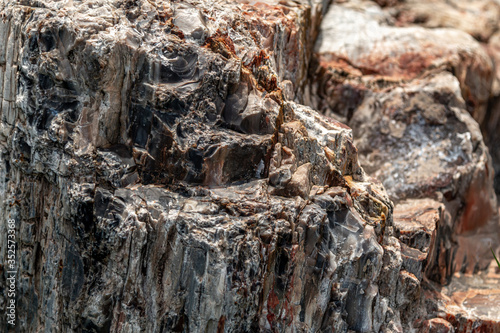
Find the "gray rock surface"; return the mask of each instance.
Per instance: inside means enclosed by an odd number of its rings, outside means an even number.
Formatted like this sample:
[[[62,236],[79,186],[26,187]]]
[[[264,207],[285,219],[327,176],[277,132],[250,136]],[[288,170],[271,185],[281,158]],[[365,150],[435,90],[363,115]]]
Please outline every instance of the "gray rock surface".
[[[385,313],[395,304],[378,293],[385,242],[390,236],[392,205],[381,186],[371,181],[360,168],[350,129],[286,99],[279,86],[286,86],[286,94],[300,93],[301,80],[305,80],[311,42],[322,6],[251,4],[223,2],[164,3],[160,6],[145,2],[44,2],[20,4],[3,3],[1,25],[3,50],[2,141],[2,227],[8,217],[16,220],[19,231],[18,326],[22,331],[213,332],[356,330],[367,332],[388,322],[400,324],[398,312]],[[386,310],[371,313],[373,300],[387,304]]]
[[[391,4],[385,9],[370,1],[348,1],[330,6],[322,24],[316,46],[311,75],[310,93],[304,102],[339,120],[346,122],[352,129],[361,164],[366,172],[382,182],[394,204],[394,227],[400,242],[404,268],[416,278],[415,284],[426,288],[427,279],[442,285],[449,284],[454,275],[462,273],[471,274],[486,268],[491,260],[490,247],[499,243],[498,210],[493,185],[494,169],[477,120],[489,127],[491,134],[496,131],[497,122],[487,123],[496,113],[491,108],[491,94],[495,86],[494,68],[486,50],[469,35],[465,25],[451,30],[443,23],[430,29],[428,24],[402,26],[393,14],[405,7],[418,6],[413,3]],[[459,317],[468,311],[460,303],[446,308],[441,313]],[[483,325],[474,317],[465,317],[466,325],[453,324],[458,331],[464,331],[466,326]],[[423,330],[429,329],[429,322],[419,320],[426,317],[421,315],[413,324]],[[428,317],[435,313],[440,316],[438,308],[430,306]],[[448,14],[434,11],[431,17],[438,19]],[[492,330],[498,327],[498,320],[490,317]],[[415,298],[428,302],[430,298],[424,293]],[[492,298],[489,303],[494,308],[494,302]]]
[[[6,234],[7,220],[15,219],[18,250],[17,297],[17,330],[27,332],[398,332],[452,324],[436,317],[441,299],[424,288],[427,278],[444,285],[455,272],[473,272],[486,268],[487,240],[498,242],[498,222],[490,159],[476,120],[486,118],[489,94],[482,89],[494,81],[494,69],[486,52],[466,34],[455,30],[430,31],[424,28],[396,28],[391,14],[370,2],[331,4],[327,1],[180,1],[114,0],[70,1],[26,0],[0,2],[0,234]],[[4,296],[8,268],[0,266],[0,290]],[[6,258],[7,237],[1,237],[0,253]],[[404,42],[414,46],[407,59]],[[4,314],[8,299],[2,297],[0,309]],[[0,327],[9,327],[2,315]]]

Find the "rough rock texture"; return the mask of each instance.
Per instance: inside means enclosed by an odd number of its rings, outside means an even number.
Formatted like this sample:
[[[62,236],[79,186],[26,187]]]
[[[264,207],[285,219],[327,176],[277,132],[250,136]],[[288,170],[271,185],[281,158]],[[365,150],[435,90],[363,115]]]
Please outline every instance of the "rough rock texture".
[[[395,288],[398,280],[386,280],[387,271],[381,268],[387,260],[398,270],[398,263],[384,257],[383,245],[391,239],[392,205],[382,188],[368,179],[359,165],[349,128],[285,99],[283,94],[294,95],[307,77],[308,51],[322,5],[251,4],[226,2],[184,3],[113,2],[3,4],[1,25],[3,89],[2,102],[2,227],[8,217],[18,222],[19,262],[18,325],[22,331],[207,332],[296,331],[378,331],[382,326],[400,327],[401,318],[392,294],[378,289],[381,283],[388,290]],[[372,303],[382,303],[374,314]]]
[[[500,25],[500,3],[496,1],[483,0],[467,1],[453,0],[451,1],[416,1],[394,2],[385,8],[385,12],[392,16],[392,20],[396,26],[410,26],[417,25],[429,28],[453,28],[467,33],[479,41],[492,59],[495,70],[493,85],[484,87],[484,93],[489,93],[488,107],[483,117],[475,117],[480,123],[484,136],[485,142],[488,146],[491,154],[496,175],[495,182],[496,194],[500,193],[500,139],[498,133],[499,120],[500,72],[500,64],[499,31]]]
[[[482,114],[489,95],[483,88],[491,85],[492,71],[490,61],[482,48],[467,35],[454,30],[426,30],[418,27],[406,28],[393,27],[382,23],[383,19],[390,20],[382,10],[363,2],[345,5],[332,5],[326,15],[316,47],[318,66],[314,73],[310,103],[332,116],[339,112],[338,106],[345,112],[341,115],[354,130],[356,143],[365,171],[381,180],[396,204],[402,200],[429,197],[443,203],[446,212],[437,229],[438,239],[430,260],[437,260],[430,278],[444,282],[456,271],[472,272],[489,264],[488,245],[498,243],[498,220],[496,203],[492,185],[493,173],[489,156],[478,125],[469,115],[463,95],[483,102],[468,110],[475,115]],[[358,32],[353,28],[365,21],[364,31]],[[346,101],[346,95],[353,99]]]
[[[407,26],[412,24],[416,24],[428,28],[451,28],[463,31],[469,34],[477,40],[485,42],[498,30],[498,24],[500,20],[500,6],[497,1],[487,0],[476,0],[472,1],[456,0],[444,1],[426,0],[422,1],[408,0],[403,2],[395,3],[393,7],[387,10],[397,19],[396,24],[399,26]]]
[[[434,73],[448,70],[453,72],[460,84],[461,94],[467,104],[468,111],[480,122],[484,119],[493,75],[491,60],[481,46],[465,33],[452,29],[426,29],[419,27],[394,27],[391,16],[371,2],[353,1],[343,5],[332,5],[322,23],[321,32],[316,45],[318,67],[313,80],[318,85],[312,85],[310,100],[305,101],[316,106],[322,111],[338,113],[349,119],[352,111],[362,99],[363,93],[372,90],[379,90]]]
[[[6,234],[6,220],[16,219],[18,250],[18,330],[30,332],[402,332],[411,329],[464,331],[479,320],[439,315],[443,303],[454,291],[440,290],[455,273],[474,273],[488,266],[489,242],[498,243],[498,220],[491,161],[477,122],[490,117],[488,102],[495,71],[487,52],[463,31],[417,27],[397,27],[390,8],[383,10],[373,2],[285,1],[65,1],[25,0],[17,2],[2,1],[0,7],[0,234]],[[6,237],[0,238],[0,252],[5,255]],[[6,269],[1,265],[1,287],[5,285]],[[0,298],[0,307],[5,313],[6,298]],[[5,317],[0,318],[0,327],[6,327]]]
[[[493,51],[484,48],[465,32],[472,34],[466,20],[454,29],[448,29],[447,13],[429,9],[431,5],[452,6],[450,2],[429,1],[425,2],[384,3],[385,9],[369,1],[349,1],[330,6],[321,26],[311,70],[310,92],[303,101],[352,127],[362,166],[367,173],[379,179],[394,202],[394,227],[402,247],[403,267],[417,278],[416,284],[425,286],[428,279],[444,285],[449,283],[455,273],[473,273],[486,268],[491,260],[489,245],[499,243],[498,211],[493,186],[494,170],[477,121],[489,129],[485,134],[498,132],[497,123],[490,120],[498,115],[491,108],[491,94],[496,84],[495,69],[489,57]],[[428,320],[415,319],[414,326],[424,331],[440,330],[439,319],[433,323],[432,313],[439,313],[436,307],[428,309]],[[471,312],[448,307],[447,311],[453,316]],[[428,20],[419,20],[421,7],[429,11]],[[450,319],[456,331],[465,331],[466,327]],[[470,316],[466,321],[473,326],[480,322]],[[476,27],[487,26],[489,21],[484,18],[488,22],[478,21]],[[491,318],[494,327],[500,327],[496,318]],[[416,15],[413,21],[408,19],[409,13]],[[489,33],[485,40],[496,30],[496,26]],[[410,21],[424,26],[409,25]],[[496,22],[496,16],[486,17]],[[461,309],[464,304],[458,304],[455,308]],[[460,15],[474,15],[462,11]],[[493,298],[487,304],[495,305]]]
[[[488,105],[484,118],[478,118],[484,135],[485,142],[488,146],[491,154],[496,175],[495,182],[496,194],[500,193],[500,140],[497,129],[500,124],[499,118],[500,74],[500,39],[498,31],[500,27],[500,2],[487,0],[463,1],[458,0],[446,1],[412,1],[392,2],[385,8],[385,12],[389,14],[394,25],[407,27],[417,25],[429,28],[451,28],[466,32],[483,44],[484,48],[493,61],[495,72],[493,84],[489,87],[485,87],[484,92],[490,94]]]
[[[439,317],[434,319],[435,329],[439,329],[436,323],[440,324],[444,332],[500,332],[499,320],[500,298],[500,277],[496,270],[495,266],[488,270],[473,276],[462,275],[455,277],[449,285],[444,287],[433,284],[426,290],[427,306],[434,309]],[[445,324],[451,326],[451,329],[446,330]]]

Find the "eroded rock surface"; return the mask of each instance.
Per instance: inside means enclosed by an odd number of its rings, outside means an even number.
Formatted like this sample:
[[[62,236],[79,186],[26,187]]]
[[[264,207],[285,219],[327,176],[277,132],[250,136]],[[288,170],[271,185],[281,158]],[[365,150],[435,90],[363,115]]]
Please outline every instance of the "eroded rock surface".
[[[22,331],[206,332],[307,331],[377,331],[385,327],[401,327],[401,317],[392,294],[379,291],[379,283],[393,290],[398,282],[384,277],[394,273],[381,268],[388,261],[399,273],[399,259],[385,256],[383,247],[396,242],[392,235],[392,204],[381,185],[368,178],[360,166],[349,128],[291,100],[306,80],[309,59],[324,4],[209,2],[65,2],[3,3],[1,24],[3,89],[2,102],[2,228],[7,218],[15,219],[18,227],[19,265],[18,325]],[[373,312],[374,301],[384,305]]]
[[[488,117],[489,88],[496,77],[489,54],[466,33],[450,29],[430,30],[424,27],[397,27],[394,13],[371,2],[287,1],[42,1],[1,2],[0,39],[0,226],[5,234],[7,219],[16,219],[18,250],[18,326],[21,331],[94,332],[396,332],[466,327],[438,314],[440,300],[424,286],[428,278],[440,288],[457,272],[473,273],[488,266],[489,241],[498,243],[498,222],[490,159],[477,122]],[[6,238],[0,239],[0,253],[5,254]],[[0,297],[0,308],[5,309],[6,300]],[[7,269],[1,266],[3,284]]]
[[[497,205],[493,185],[494,170],[478,122],[489,128],[484,134],[495,133],[496,122],[488,123],[496,113],[491,108],[491,95],[496,85],[494,64],[488,56],[493,53],[472,38],[466,22],[452,30],[444,21],[447,14],[434,10],[427,21],[414,20],[413,25],[403,20],[404,11],[417,7],[416,3],[384,3],[385,9],[370,1],[349,1],[331,5],[323,21],[315,50],[316,59],[312,62],[310,93],[304,101],[328,115],[345,122],[352,128],[361,164],[367,173],[379,179],[395,204],[394,226],[401,245],[403,267],[406,272],[400,283],[408,284],[412,275],[416,279],[415,284],[425,286],[426,278],[444,285],[450,283],[455,273],[472,274],[487,267],[491,261],[490,246],[500,243]],[[421,330],[431,330],[439,323],[416,319],[411,325]],[[455,322],[446,324],[460,332],[467,329]],[[473,318],[469,318],[470,325],[480,323]],[[469,11],[460,15],[473,15],[472,5]],[[478,26],[487,25],[484,21],[478,21]],[[483,38],[488,39],[496,28]],[[431,24],[433,19],[440,23]],[[417,6],[425,6],[426,1]]]
[[[397,19],[396,24],[399,26],[420,25],[429,28],[452,28],[466,32],[479,41],[486,42],[498,29],[498,23],[500,20],[500,6],[498,2],[489,0],[464,1],[462,0],[440,1],[428,0],[418,1],[411,0],[392,4],[387,10]]]
[[[390,17],[395,26],[421,26],[434,29],[449,28],[466,32],[479,41],[490,57],[494,65],[495,73],[492,86],[484,86],[483,92],[489,95],[489,100],[484,117],[475,117],[480,123],[485,142],[489,148],[495,170],[495,191],[500,194],[500,155],[498,130],[499,122],[499,113],[500,80],[499,63],[500,51],[499,47],[500,7],[499,2],[486,0],[468,1],[454,0],[450,1],[411,1],[386,3],[384,10]]]
[[[435,268],[440,267],[433,278],[445,282],[456,271],[474,272],[478,268],[485,268],[490,261],[484,256],[489,252],[488,244],[498,243],[498,218],[494,192],[492,187],[493,169],[479,127],[469,114],[481,119],[489,96],[487,88],[491,85],[492,71],[491,62],[482,48],[469,36],[456,30],[435,29],[431,30],[418,27],[402,28],[391,26],[390,17],[376,5],[365,2],[349,2],[345,5],[332,5],[325,18],[316,48],[318,62],[311,87],[311,103],[334,117],[337,113],[353,128],[361,162],[367,172],[381,180],[395,204],[403,200],[426,197],[435,199],[445,204],[446,216],[437,232],[444,243],[435,248],[436,263]],[[483,101],[470,108],[463,96],[470,101]],[[340,106],[345,113],[338,112],[336,100],[344,101]],[[362,26],[363,31],[358,33],[354,27]],[[345,95],[354,99],[346,102]],[[482,249],[475,244],[484,243]]]

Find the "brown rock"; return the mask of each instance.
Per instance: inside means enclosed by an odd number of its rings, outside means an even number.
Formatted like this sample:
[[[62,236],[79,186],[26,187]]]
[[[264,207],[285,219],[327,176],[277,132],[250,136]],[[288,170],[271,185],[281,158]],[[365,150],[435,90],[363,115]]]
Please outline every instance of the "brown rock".
[[[496,205],[491,189],[491,166],[475,119],[482,119],[493,71],[485,51],[462,31],[416,27],[397,28],[391,7],[383,10],[373,2],[285,1],[65,1],[0,1],[0,234],[6,234],[6,220],[15,219],[18,250],[17,329],[21,331],[206,332],[405,332],[427,319],[442,315],[460,332],[476,327],[495,330],[498,320],[484,314],[487,292],[467,279],[471,292],[463,291],[457,271],[475,272],[485,267],[489,241],[497,242]],[[427,277],[444,284],[456,275],[447,288],[437,284],[434,294],[423,288]],[[0,238],[0,253],[7,253],[7,238]],[[315,106],[334,118],[326,117],[299,102]],[[494,296],[498,288],[490,281],[482,280]],[[5,285],[5,266],[0,266],[0,279]],[[0,299],[0,312],[6,313],[5,297]],[[317,56],[310,62],[318,33]],[[7,327],[6,316],[1,316],[0,327]],[[395,224],[391,199],[396,202]],[[352,128],[332,118],[344,119]],[[396,3],[380,0],[388,7]]]
[[[441,211],[445,208],[438,202],[431,199],[412,199],[400,202],[394,209],[394,228],[399,240],[409,246],[417,249],[425,253],[427,253],[432,242],[434,231],[441,218]]]
[[[500,19],[500,5],[495,1],[488,0],[470,1],[462,0],[440,1],[431,0],[427,1],[422,1],[411,0],[402,2],[390,10],[391,14],[395,16],[397,21],[397,26],[419,25],[428,28],[451,28],[463,31],[480,41],[488,41],[491,35],[497,30]]]
[[[418,27],[409,27],[399,28],[391,25],[391,17],[377,6],[366,2],[356,2],[344,4],[336,4],[331,6],[322,24],[321,33],[316,44],[317,68],[314,74],[311,96],[306,102],[327,114],[331,112],[338,113],[349,120],[353,110],[362,100],[366,90],[382,90],[405,81],[421,77],[427,74],[452,68],[461,88],[461,93],[467,104],[468,110],[479,123],[484,119],[491,85],[494,76],[491,61],[483,48],[466,33],[450,29],[425,29]]]
[[[423,333],[455,333],[455,330],[451,324],[447,321],[441,318],[431,318],[433,319],[426,320],[423,324],[421,331]]]
[[[430,292],[428,299],[436,308],[436,312],[453,326],[455,332],[500,332],[500,326],[499,307],[500,301],[500,277],[495,266],[491,266],[489,270],[481,273],[474,276],[457,274],[449,285],[445,287],[441,287],[431,284],[430,288],[437,291],[431,295]]]
[[[395,203],[394,230],[400,241],[400,257],[393,251],[397,246],[385,246],[384,259],[401,270],[397,278],[393,270],[381,269],[385,281],[414,281],[416,288],[429,279],[445,285],[455,280],[454,275],[460,272],[472,274],[485,269],[491,260],[490,245],[500,243],[499,222],[492,183],[494,170],[478,124],[491,118],[490,133],[495,133],[496,119],[488,105],[495,71],[484,47],[467,33],[486,41],[494,32],[498,23],[498,5],[488,1],[478,1],[471,5],[465,2],[381,2],[383,9],[369,1],[347,1],[333,4],[326,15],[315,49],[316,59],[312,66],[310,94],[303,100],[327,115],[345,122],[352,128],[362,167],[371,176],[380,180]],[[412,302],[421,306],[420,313],[413,307],[408,312],[403,291],[395,298],[401,305],[401,326],[420,323],[423,318],[437,317],[437,307],[424,307],[432,297],[422,293]],[[447,319],[460,333],[481,322],[468,319],[463,323]],[[490,313],[483,318],[492,330],[497,320]],[[461,20],[456,29],[443,29],[449,22]],[[447,297],[437,289],[435,299],[442,303]],[[387,283],[380,283],[381,295],[389,294]],[[430,14],[420,22],[418,7]],[[465,306],[462,302],[456,307],[465,313]],[[385,314],[388,323],[391,319],[388,310]],[[415,19],[404,21],[414,13]],[[447,9],[435,10],[434,5]]]
[[[386,318],[373,316],[372,304],[377,296],[390,309],[395,327],[400,321],[396,307],[378,294],[384,245],[392,225],[392,204],[381,185],[373,183],[359,165],[351,129],[302,105],[284,99],[281,87],[287,85],[287,96],[300,96],[305,81],[314,39],[324,2],[168,1],[161,2],[135,1],[59,2],[48,1],[0,2],[0,105],[0,230],[6,235],[6,219],[15,219],[19,237],[17,328],[21,331],[205,332],[302,331],[370,331]],[[7,238],[0,238],[0,253],[6,253]],[[331,190],[311,194],[311,186]],[[0,316],[0,327],[7,327],[6,316]],[[1,297],[0,309],[5,314],[6,302]]]
[[[311,187],[310,173],[313,166],[309,163],[306,164],[299,166],[295,172],[292,176],[290,181],[287,185],[285,189],[288,193],[292,196],[298,195],[304,198],[308,198]]]

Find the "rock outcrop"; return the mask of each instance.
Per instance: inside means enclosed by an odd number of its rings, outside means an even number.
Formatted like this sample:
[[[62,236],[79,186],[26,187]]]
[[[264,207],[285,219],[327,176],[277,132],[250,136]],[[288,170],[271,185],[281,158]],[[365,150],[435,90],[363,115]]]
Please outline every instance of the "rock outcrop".
[[[446,286],[455,274],[464,273],[471,274],[485,269],[491,260],[490,247],[499,243],[498,211],[493,185],[494,170],[478,122],[484,124],[496,113],[491,108],[490,98],[496,81],[493,63],[484,48],[468,34],[468,25],[459,26],[463,31],[449,28],[440,18],[445,15],[435,10],[423,24],[425,28],[402,22],[405,11],[425,7],[427,2],[419,3],[389,4],[385,9],[365,0],[332,5],[324,18],[316,46],[316,59],[311,70],[310,92],[304,102],[352,127],[361,162],[366,172],[382,182],[394,204],[394,227],[402,246],[402,252],[420,283],[434,285],[426,279]],[[443,23],[427,30],[434,19]],[[457,331],[465,331],[465,326],[453,323]],[[423,329],[429,324],[418,321],[414,322]],[[495,123],[488,125],[493,130]]]
[[[360,168],[349,128],[320,116],[314,111],[286,100],[284,95],[299,92],[300,82],[307,78],[308,51],[322,7],[223,3],[167,3],[156,7],[146,1],[61,4],[49,2],[27,5],[4,4],[1,28],[5,55],[3,64],[2,143],[2,218],[14,218],[18,224],[19,264],[18,326],[24,331],[55,331],[184,332],[316,330],[344,330],[349,327],[367,332],[384,324],[385,313],[372,314],[372,300],[380,298],[377,285],[382,279],[383,242],[391,225],[392,205],[380,186],[371,182]],[[399,315],[389,318],[399,323]]]
[[[411,21],[400,3],[384,3],[385,9],[372,2],[286,1],[181,1],[116,0],[70,1],[26,0],[0,2],[0,234],[7,234],[7,220],[16,221],[17,263],[17,330],[25,332],[401,332],[412,329],[432,331],[436,328],[464,331],[479,320],[449,311],[457,274],[484,271],[491,260],[489,245],[499,243],[498,207],[493,189],[493,167],[478,123],[492,118],[490,88],[496,83],[495,69],[487,52],[464,31],[401,26]],[[0,238],[0,252],[6,259],[7,237]],[[7,267],[2,263],[0,285],[6,285]],[[8,298],[0,298],[0,309],[5,312]],[[0,327],[11,328],[5,317],[0,317]],[[495,31],[480,34],[487,40]]]

